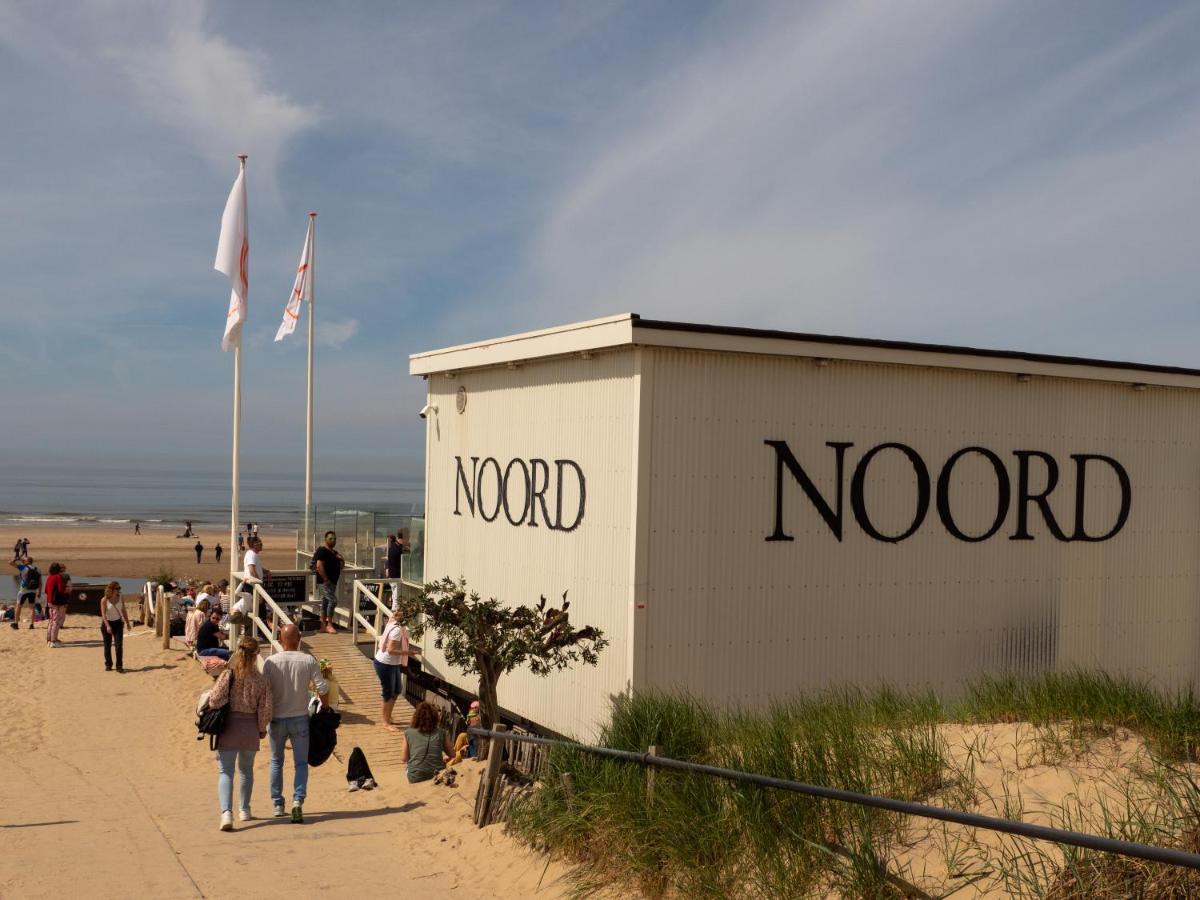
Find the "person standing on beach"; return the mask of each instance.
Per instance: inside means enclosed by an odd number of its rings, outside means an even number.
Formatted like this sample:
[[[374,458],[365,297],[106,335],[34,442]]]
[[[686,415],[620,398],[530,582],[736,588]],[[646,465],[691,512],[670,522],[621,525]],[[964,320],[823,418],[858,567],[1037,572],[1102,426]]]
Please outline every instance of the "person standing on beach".
[[[197,543],[193,546],[196,554],[196,561],[199,565],[202,561],[202,555],[204,548],[202,543],[197,539]]]
[[[47,638],[47,646],[52,648],[61,646],[58,635],[65,622],[71,580],[61,563],[51,563],[45,585],[45,594],[47,599],[49,619]]]
[[[32,630],[40,608],[36,598],[40,595],[42,584],[42,575],[29,556],[23,555],[19,561],[13,561],[9,564],[17,569],[18,589],[18,597],[14,610],[14,617],[11,627],[15,630],[19,629],[22,606],[30,605],[30,620],[29,629]]]
[[[141,534],[140,526],[140,522],[134,522],[134,534],[137,535]]]
[[[391,720],[396,700],[401,692],[401,672],[408,664],[410,652],[409,633],[403,622],[399,608],[394,603],[392,613],[383,630],[373,662],[376,673],[381,685],[382,705],[382,724],[388,731],[399,732],[399,727]]]
[[[222,545],[218,542],[215,546],[214,551],[215,559],[218,564],[221,562],[223,554],[223,549]]]
[[[111,581],[107,585],[100,603],[101,609],[101,629],[104,648],[105,671],[113,671],[113,651],[115,643],[116,670],[119,673],[124,673],[123,662],[123,637],[126,629],[132,628],[124,603],[119,582]]]
[[[328,634],[336,633],[332,618],[337,605],[337,594],[340,575],[344,565],[344,557],[335,549],[337,540],[336,532],[330,530],[324,534],[324,545],[316,550],[312,559],[317,582],[317,593],[321,609],[321,629]]]
[[[328,707],[329,686],[322,676],[316,659],[311,654],[299,651],[300,633],[295,624],[287,624],[281,629],[279,638],[284,650],[272,655],[264,662],[263,674],[271,686],[273,705],[273,716],[269,727],[270,765],[270,786],[275,818],[286,816],[283,792],[283,769],[285,744],[290,738],[294,768],[291,822],[303,823],[303,803],[306,797],[308,776],[309,726],[308,708],[310,683],[314,686],[322,707]]]
[[[245,822],[253,819],[250,806],[254,780],[253,765],[262,738],[266,736],[272,720],[274,707],[272,690],[268,680],[257,670],[258,642],[248,636],[240,641],[229,668],[219,678],[209,696],[209,707],[218,708],[229,703],[229,712],[226,727],[217,739],[218,779],[218,796],[221,809],[220,831],[233,831],[232,806],[235,763],[240,776],[239,805],[239,820]]]

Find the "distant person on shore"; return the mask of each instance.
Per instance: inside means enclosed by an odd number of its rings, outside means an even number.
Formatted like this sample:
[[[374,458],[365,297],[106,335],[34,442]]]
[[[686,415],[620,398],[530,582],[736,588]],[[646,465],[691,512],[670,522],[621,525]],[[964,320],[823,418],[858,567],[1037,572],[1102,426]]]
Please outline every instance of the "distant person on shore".
[[[208,614],[208,618],[198,627],[196,642],[197,655],[202,657],[207,656],[214,656],[227,661],[230,657],[230,650],[220,645],[229,636],[220,629],[220,614],[215,610],[211,610]]]
[[[310,683],[314,686],[322,707],[328,706],[329,686],[322,676],[317,661],[311,654],[299,651],[300,633],[296,625],[288,624],[281,629],[279,638],[284,650],[269,657],[264,663],[263,674],[271,686],[274,710],[269,730],[269,743],[271,752],[270,773],[270,786],[275,818],[286,815],[283,791],[283,768],[285,744],[290,738],[294,767],[293,792],[291,822],[303,823],[303,803],[306,797],[308,776],[309,727],[308,706]]]
[[[219,541],[215,546],[214,551],[215,559],[218,564],[221,562],[223,554],[223,548]]]
[[[337,537],[335,532],[331,530],[324,534],[324,545],[316,550],[312,559],[317,582],[317,593],[321,609],[321,630],[330,634],[337,633],[333,622],[333,617],[337,604],[337,594],[340,575],[344,565],[344,558],[336,549]]]
[[[42,586],[42,575],[32,559],[25,554],[17,561],[11,561],[10,565],[17,569],[18,596],[14,609],[14,616],[11,626],[15,631],[19,628],[22,608],[27,605],[30,607],[30,617],[29,630],[33,629],[35,621],[41,610],[37,599],[41,592]]]
[[[259,536],[259,527],[258,523],[251,523],[251,533],[256,540]]]
[[[237,550],[240,555],[244,550],[245,544],[243,536],[241,532],[238,532],[237,537]]]
[[[141,535],[140,522],[135,521],[134,526],[134,535]]]
[[[23,557],[28,556],[29,540],[26,538],[21,538],[16,541],[13,549],[14,551],[13,562],[19,561]]]
[[[106,587],[100,602],[101,612],[101,627],[106,671],[113,671],[113,652],[115,644],[115,663],[117,673],[124,673],[123,662],[123,637],[126,629],[132,628],[123,600],[120,584],[112,580]]]
[[[414,709],[409,728],[405,732],[400,762],[407,764],[407,779],[411,783],[429,780],[445,766],[445,759],[454,756],[449,734],[439,726],[438,713],[430,703],[423,701]]]
[[[199,565],[202,561],[202,555],[204,548],[203,544],[198,540],[194,546],[194,548],[196,555],[196,561]]]
[[[391,719],[396,700],[401,692],[401,673],[408,663],[410,652],[409,632],[402,620],[399,608],[393,604],[393,611],[383,630],[373,662],[376,673],[381,685],[382,707],[382,725],[390,731],[399,732],[399,727]]]
[[[209,697],[209,705],[216,709],[228,702],[229,710],[226,727],[217,739],[218,779],[218,796],[221,810],[220,831],[233,831],[232,806],[235,763],[240,776],[239,805],[239,821],[252,821],[251,800],[254,779],[253,765],[262,738],[266,738],[273,714],[273,696],[270,684],[257,668],[258,642],[247,636],[240,641],[228,670],[219,677]]]
[[[62,646],[58,638],[60,630],[65,624],[71,580],[62,564],[56,562],[51,564],[45,586],[45,591],[48,607],[49,623],[47,637],[47,646],[52,648]]]

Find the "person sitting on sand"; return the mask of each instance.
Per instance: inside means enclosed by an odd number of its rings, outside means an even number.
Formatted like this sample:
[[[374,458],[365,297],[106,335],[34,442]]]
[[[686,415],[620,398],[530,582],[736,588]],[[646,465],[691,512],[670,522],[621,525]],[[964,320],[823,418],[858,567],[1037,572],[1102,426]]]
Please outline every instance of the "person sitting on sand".
[[[209,697],[210,707],[218,708],[228,702],[229,712],[226,727],[217,740],[218,791],[221,810],[220,831],[233,831],[232,806],[233,780],[235,765],[240,775],[239,819],[244,822],[252,819],[251,804],[254,776],[253,767],[260,740],[267,735],[273,713],[273,695],[269,682],[257,669],[258,643],[249,637],[240,640],[230,668],[219,677]]]
[[[319,669],[328,686],[327,699],[328,697],[328,706],[334,710],[338,710],[339,694],[339,685],[331,663],[327,658],[323,658],[318,661]]]
[[[407,764],[407,777],[410,784],[428,780],[444,767],[446,758],[453,756],[449,735],[440,727],[438,713],[430,703],[422,701],[414,710],[409,728],[405,731],[401,762]]]
[[[209,613],[208,619],[198,629],[196,641],[197,656],[215,656],[221,659],[228,660],[231,654],[229,650],[220,645],[229,636],[219,628],[220,615],[214,610]]]
[[[207,598],[201,598],[197,603],[195,608],[188,613],[185,623],[184,643],[190,649],[195,649],[200,627],[209,617],[210,604]]]

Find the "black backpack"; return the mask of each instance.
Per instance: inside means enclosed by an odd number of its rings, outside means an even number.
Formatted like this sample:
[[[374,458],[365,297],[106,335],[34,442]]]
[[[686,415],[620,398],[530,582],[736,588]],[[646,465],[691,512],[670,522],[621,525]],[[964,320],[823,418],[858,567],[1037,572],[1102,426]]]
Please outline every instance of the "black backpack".
[[[196,740],[203,740],[204,736],[208,734],[210,741],[210,749],[215,751],[218,738],[225,728],[227,724],[229,705],[228,701],[221,707],[214,709],[206,701],[203,710],[199,713],[196,724],[198,733]],[[230,696],[232,692],[234,675],[230,669]]]
[[[22,573],[20,580],[20,589],[22,593],[36,592],[41,588],[42,582],[42,576],[39,569],[34,565],[27,565]]]
[[[337,736],[336,732],[341,720],[341,714],[330,708],[322,708],[310,717],[309,726],[309,741],[308,762],[310,766],[316,767],[322,765],[332,754],[337,742]]]

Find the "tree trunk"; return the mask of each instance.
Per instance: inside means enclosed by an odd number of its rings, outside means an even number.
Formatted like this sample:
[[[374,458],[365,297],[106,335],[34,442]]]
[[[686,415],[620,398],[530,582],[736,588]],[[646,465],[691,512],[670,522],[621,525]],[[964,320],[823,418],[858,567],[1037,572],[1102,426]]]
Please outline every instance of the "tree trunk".
[[[492,666],[481,660],[478,668],[480,673],[478,690],[480,701],[481,724],[484,729],[492,730],[499,718],[497,683],[499,677]],[[486,760],[491,740],[481,741],[480,760]]]

